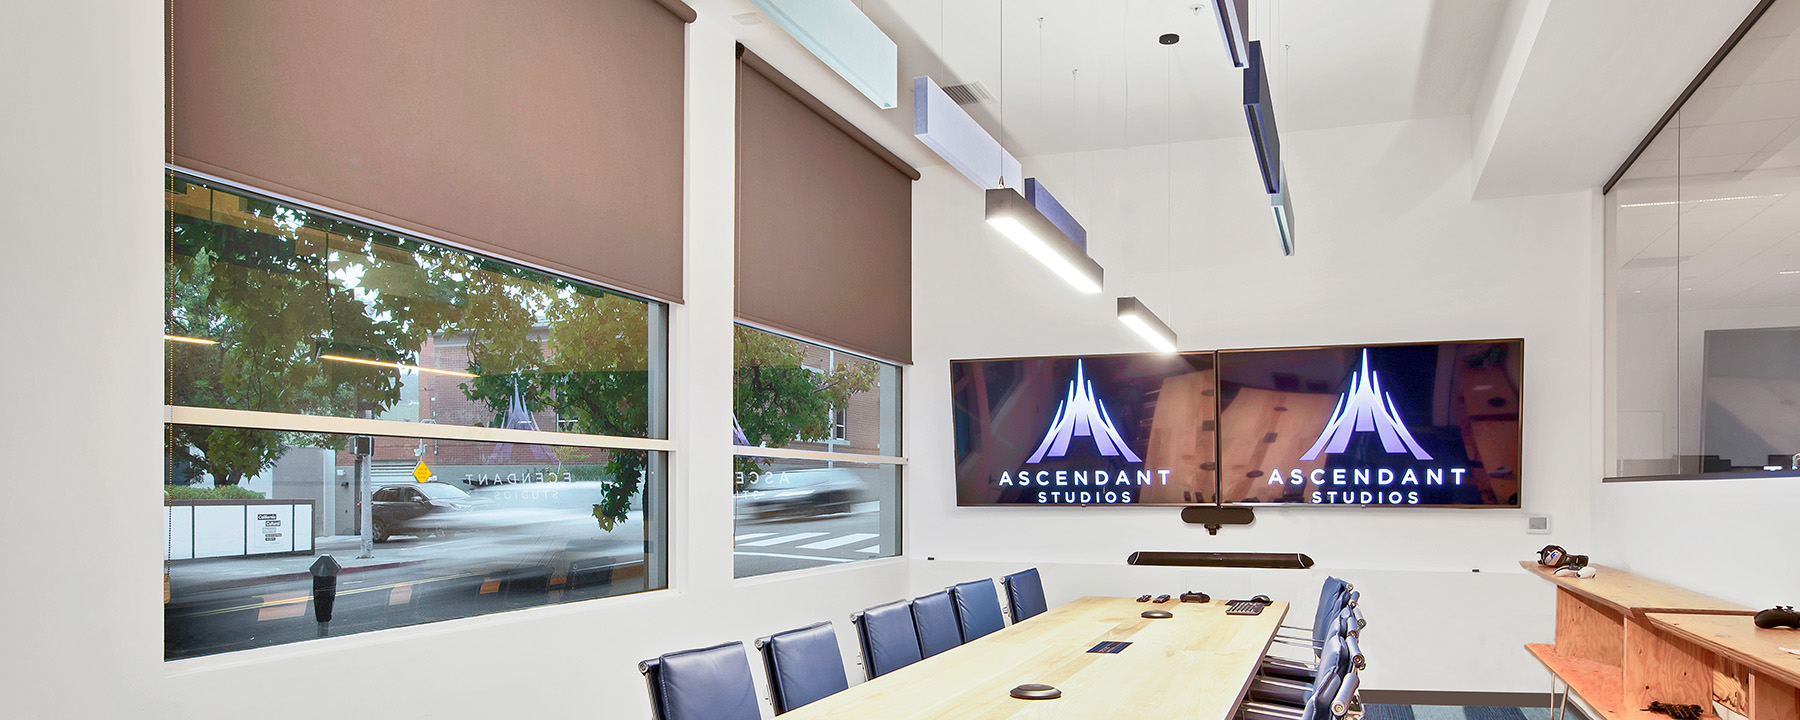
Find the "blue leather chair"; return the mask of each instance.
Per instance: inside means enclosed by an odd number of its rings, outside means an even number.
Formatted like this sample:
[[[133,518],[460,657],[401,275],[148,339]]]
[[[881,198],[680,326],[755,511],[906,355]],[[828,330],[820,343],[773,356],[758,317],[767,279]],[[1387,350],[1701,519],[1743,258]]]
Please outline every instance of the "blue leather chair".
[[[1334,720],[1347,714],[1355,698],[1358,682],[1355,670],[1350,667],[1344,644],[1339,636],[1329,636],[1322,652],[1318,675],[1309,681],[1302,683],[1278,680],[1260,679],[1253,681],[1248,698],[1239,706],[1241,720]]]
[[[796,629],[777,633],[757,640],[756,646],[763,656],[775,714],[782,714],[848,688],[848,684],[835,633],[830,622],[821,622]]]
[[[948,590],[915,598],[911,605],[912,614],[915,622],[922,658],[928,658],[958,646],[962,643],[954,603]]]
[[[872,679],[919,661],[923,657],[910,601],[901,600],[867,609],[852,616],[852,620],[857,629],[867,678]]]
[[[1002,579],[1007,591],[1011,619],[1014,624],[1047,611],[1047,605],[1038,571],[1033,568],[1006,576]]]
[[[657,720],[760,720],[761,716],[748,661],[742,643],[735,641],[710,647],[665,654],[639,663],[639,669],[646,677],[654,715]]]
[[[1005,628],[1005,623],[993,582],[987,579],[958,584],[951,587],[950,592],[954,600],[958,625],[963,644]]]

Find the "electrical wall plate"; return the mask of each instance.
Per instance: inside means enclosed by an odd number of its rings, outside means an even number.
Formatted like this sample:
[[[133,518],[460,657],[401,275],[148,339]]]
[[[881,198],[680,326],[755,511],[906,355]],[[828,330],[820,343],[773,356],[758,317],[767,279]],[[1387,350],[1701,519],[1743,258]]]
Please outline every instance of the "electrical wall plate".
[[[1527,525],[1526,532],[1529,534],[1551,534],[1551,516],[1547,515],[1534,514],[1526,515]]]

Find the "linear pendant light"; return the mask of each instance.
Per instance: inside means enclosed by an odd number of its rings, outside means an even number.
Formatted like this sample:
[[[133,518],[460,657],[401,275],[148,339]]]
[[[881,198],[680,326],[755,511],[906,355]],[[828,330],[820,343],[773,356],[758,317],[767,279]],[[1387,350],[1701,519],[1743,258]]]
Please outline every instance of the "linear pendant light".
[[[1271,205],[1284,256],[1294,255],[1294,225],[1291,198],[1291,189],[1285,176],[1285,169],[1280,172],[1280,191],[1270,195]]]
[[[1102,289],[1103,269],[1054,224],[1013,188],[993,188],[985,191],[987,222],[1082,293],[1098,293]]]
[[[1234,67],[1243,68],[1247,63],[1247,46],[1249,7],[1249,0],[1215,0],[1214,4],[1219,27],[1231,62]]]
[[[1248,65],[1243,72],[1243,102],[1251,136],[1266,192],[1272,194],[1279,192],[1281,179],[1279,174],[1282,167],[1279,137],[1273,110],[1268,77],[1260,42],[1248,42]]]
[[[1176,333],[1135,297],[1119,297],[1117,301],[1117,316],[1121,322],[1135,331],[1159,351],[1165,353],[1176,353]]]

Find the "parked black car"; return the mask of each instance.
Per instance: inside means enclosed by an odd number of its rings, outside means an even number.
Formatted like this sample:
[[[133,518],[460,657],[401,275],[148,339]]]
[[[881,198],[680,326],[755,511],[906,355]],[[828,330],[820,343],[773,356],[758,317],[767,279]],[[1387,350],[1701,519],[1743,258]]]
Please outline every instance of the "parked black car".
[[[391,535],[412,535],[421,536],[446,532],[458,526],[467,513],[492,504],[492,499],[475,497],[453,485],[435,481],[422,483],[377,487],[372,496],[373,535],[376,542],[385,542]]]

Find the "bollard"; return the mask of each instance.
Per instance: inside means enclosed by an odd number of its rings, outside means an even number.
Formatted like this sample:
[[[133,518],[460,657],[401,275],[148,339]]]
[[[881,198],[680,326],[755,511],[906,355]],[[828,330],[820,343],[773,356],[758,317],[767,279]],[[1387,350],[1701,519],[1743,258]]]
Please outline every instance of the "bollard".
[[[336,593],[337,579],[341,567],[330,554],[324,554],[309,568],[313,578],[313,599],[316,621],[320,623],[330,623]]]

